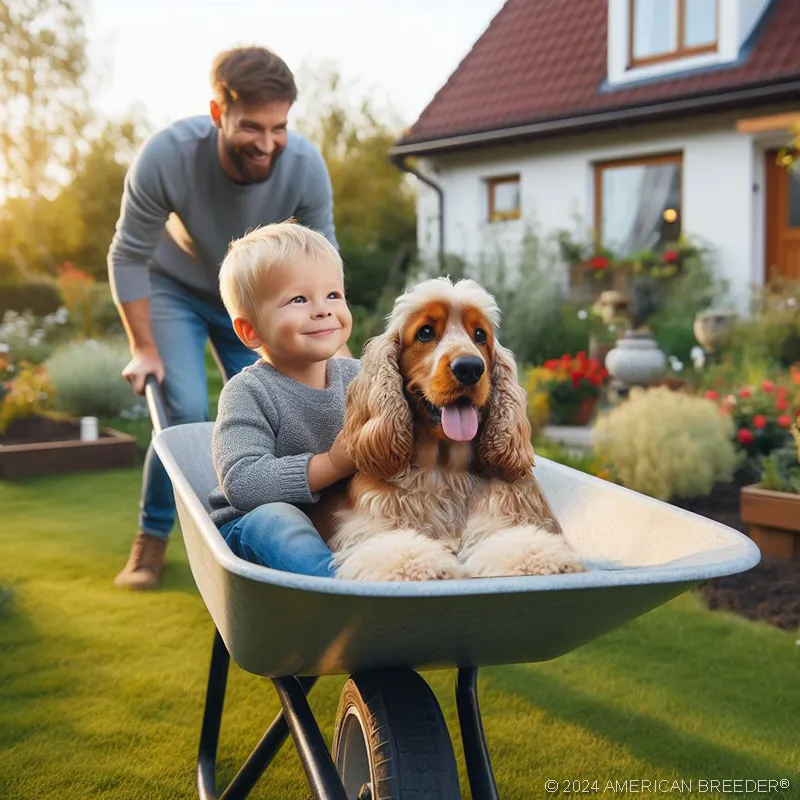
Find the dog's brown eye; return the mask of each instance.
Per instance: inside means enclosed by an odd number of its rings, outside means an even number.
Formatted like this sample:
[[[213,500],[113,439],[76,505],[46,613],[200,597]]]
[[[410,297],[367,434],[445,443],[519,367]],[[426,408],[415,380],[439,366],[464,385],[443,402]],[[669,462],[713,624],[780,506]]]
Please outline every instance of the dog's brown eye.
[[[416,335],[417,340],[421,342],[426,342],[430,341],[434,338],[435,334],[433,329],[430,325],[426,325],[421,327],[418,331]]]
[[[481,344],[485,344],[487,340],[487,336],[486,332],[482,329],[476,327],[474,334],[474,339],[476,343]]]

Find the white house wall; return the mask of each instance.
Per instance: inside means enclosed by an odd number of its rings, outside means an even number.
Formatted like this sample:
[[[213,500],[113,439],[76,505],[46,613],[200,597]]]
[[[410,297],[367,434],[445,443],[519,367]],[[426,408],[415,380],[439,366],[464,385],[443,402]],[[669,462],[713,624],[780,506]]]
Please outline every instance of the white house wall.
[[[763,152],[751,138],[735,131],[736,116],[729,115],[701,123],[686,121],[608,134],[588,134],[501,149],[485,150],[423,162],[423,168],[441,185],[445,196],[445,250],[476,263],[500,246],[511,262],[518,259],[525,227],[534,222],[545,235],[559,228],[574,229],[574,215],[578,214],[589,227],[594,225],[594,164],[609,160],[676,152],[683,152],[682,199],[682,231],[711,245],[717,253],[720,275],[730,282],[737,306],[745,307],[751,284],[762,285],[764,269],[763,209]],[[521,177],[521,220],[488,223],[486,180],[517,172]],[[438,201],[434,192],[421,184],[418,205],[418,242],[423,255],[434,259],[438,242]]]

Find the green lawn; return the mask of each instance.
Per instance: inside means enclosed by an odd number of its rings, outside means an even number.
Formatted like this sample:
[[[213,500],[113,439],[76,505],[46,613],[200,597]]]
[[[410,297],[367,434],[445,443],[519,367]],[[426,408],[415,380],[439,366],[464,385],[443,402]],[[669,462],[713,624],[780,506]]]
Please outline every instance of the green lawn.
[[[163,591],[146,596],[115,590],[111,580],[126,556],[134,528],[140,477],[137,469],[0,485],[0,584],[13,590],[13,602],[0,605],[0,797],[21,800],[89,798],[193,798],[194,764],[212,627],[190,575],[179,535],[171,544]],[[568,656],[547,664],[483,670],[481,688],[486,728],[503,800],[546,798],[546,779],[624,780],[643,779],[790,779],[792,787],[769,797],[800,798],[800,652],[795,635],[705,610],[693,595],[686,595]],[[233,667],[219,755],[221,778],[230,778],[279,707],[269,683]],[[293,749],[285,748],[254,797],[291,800],[309,797]],[[330,733],[342,679],[323,679],[311,700],[325,731]],[[426,674],[443,704],[450,725],[455,725],[451,672]],[[719,792],[693,793],[679,797],[723,797]],[[605,792],[604,797],[635,796]]]

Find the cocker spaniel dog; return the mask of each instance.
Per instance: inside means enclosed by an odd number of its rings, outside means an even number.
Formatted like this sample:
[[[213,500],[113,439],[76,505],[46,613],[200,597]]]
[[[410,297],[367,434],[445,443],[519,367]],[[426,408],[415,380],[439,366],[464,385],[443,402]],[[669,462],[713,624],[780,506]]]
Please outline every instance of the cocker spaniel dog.
[[[360,372],[349,388],[344,427],[345,447],[359,470],[349,482],[347,504],[335,514],[334,534],[330,540],[339,578],[386,581],[545,574],[585,571],[584,565],[569,546],[532,473],[534,458],[524,392],[519,384],[513,355],[495,339],[500,312],[492,296],[475,281],[437,278],[416,285],[396,300],[385,332],[367,343]]]

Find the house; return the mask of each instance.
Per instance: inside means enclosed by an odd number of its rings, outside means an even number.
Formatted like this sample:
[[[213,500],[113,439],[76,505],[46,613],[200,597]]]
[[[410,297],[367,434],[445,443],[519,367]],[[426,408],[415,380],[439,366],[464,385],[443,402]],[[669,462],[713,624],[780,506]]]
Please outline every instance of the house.
[[[751,285],[763,285],[768,272],[800,279],[800,175],[775,165],[776,152],[790,140],[793,125],[800,122],[800,2],[796,0],[509,0],[414,124],[392,148],[393,161],[422,178],[418,203],[418,241],[421,252],[433,257],[439,250],[474,261],[489,247],[500,247],[510,256],[518,252],[527,221],[534,220],[543,232],[572,227],[576,213],[618,256],[655,248],[683,232],[704,241],[717,251],[720,274],[728,280],[738,306],[745,308]]]

